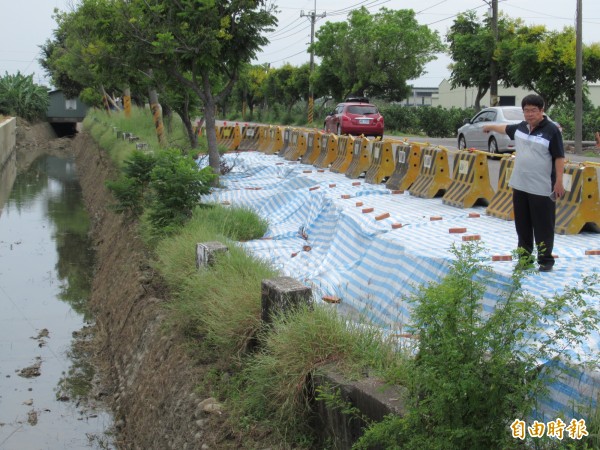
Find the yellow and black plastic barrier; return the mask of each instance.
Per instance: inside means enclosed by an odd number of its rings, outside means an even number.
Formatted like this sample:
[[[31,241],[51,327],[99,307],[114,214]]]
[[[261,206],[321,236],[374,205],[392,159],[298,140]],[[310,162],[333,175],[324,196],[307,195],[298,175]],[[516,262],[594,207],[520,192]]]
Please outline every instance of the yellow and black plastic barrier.
[[[454,158],[452,182],[450,186],[443,197],[443,203],[453,206],[464,208],[473,207],[477,202],[485,206],[489,205],[495,193],[490,182],[488,162],[487,157],[483,152],[472,151],[461,151],[456,154]]]
[[[419,174],[409,191],[410,194],[422,198],[434,198],[440,194],[444,194],[452,182],[449,172],[449,167],[447,150],[442,147],[427,147],[422,150]]]
[[[348,168],[352,159],[352,151],[354,143],[357,138],[350,136],[338,136],[338,144],[337,157],[332,164],[329,171],[336,173],[344,173]]]
[[[338,146],[338,136],[332,133],[328,134],[324,134],[321,139],[321,147],[319,156],[313,165],[318,168],[328,168],[335,160],[337,156]]]
[[[267,151],[271,145],[271,131],[272,127],[268,125],[258,126],[259,130],[258,151],[263,152]]]
[[[399,145],[405,144],[401,141],[391,140],[386,140],[374,143],[370,167],[367,169],[365,177],[365,182],[372,184],[379,184],[385,179],[391,177],[395,169],[394,151]]]
[[[315,130],[313,131],[309,131],[306,136],[306,150],[304,154],[301,158],[301,162],[305,164],[312,164],[316,161],[320,154],[322,135],[324,134],[319,131]]]
[[[514,157],[503,157],[500,164],[499,176],[497,189],[489,205],[486,209],[486,213],[489,215],[506,220],[514,220],[514,213],[512,199],[512,188],[508,185],[514,166]]]
[[[252,125],[246,124],[242,126],[240,143],[237,149],[240,150],[252,150],[256,151],[259,149],[260,129],[259,125]]]
[[[291,161],[295,161],[298,160],[299,152],[300,134],[303,132],[299,129],[292,129],[290,136],[290,140],[288,144],[287,148],[283,154],[284,159]]]
[[[291,143],[292,128],[290,127],[283,127],[283,138],[282,143],[280,148],[276,149],[276,151],[277,155],[283,157],[288,149]]]
[[[427,144],[412,142],[411,143],[398,145],[394,148],[395,166],[394,171],[386,183],[386,188],[393,190],[408,190],[418,177],[421,158],[421,152],[422,148],[427,146]]]
[[[279,152],[283,148],[284,144],[284,128],[279,126],[272,126],[270,130],[270,144],[266,150],[265,149],[265,154],[275,154]]]
[[[586,228],[596,232],[600,232],[600,208],[598,186],[597,172],[596,168],[590,165],[566,165],[563,176],[563,182],[565,189],[565,195],[557,200],[556,211],[556,222],[555,229],[558,234],[577,234]]]
[[[296,161],[302,158],[306,152],[307,148],[307,137],[308,131],[303,129],[299,129],[294,131],[298,134],[297,135],[296,142],[293,149],[288,148],[288,151],[286,152],[285,159],[291,161]],[[291,138],[294,138],[293,134]]]
[[[356,179],[357,178],[370,167],[372,159],[372,147],[374,143],[379,141],[370,140],[365,137],[355,139],[352,152],[352,158],[349,167],[345,172],[345,176],[352,179]]]
[[[217,139],[217,144],[225,147],[229,150],[236,150],[240,143],[241,139],[241,135],[238,126],[225,125],[221,126],[217,126],[215,127]]]

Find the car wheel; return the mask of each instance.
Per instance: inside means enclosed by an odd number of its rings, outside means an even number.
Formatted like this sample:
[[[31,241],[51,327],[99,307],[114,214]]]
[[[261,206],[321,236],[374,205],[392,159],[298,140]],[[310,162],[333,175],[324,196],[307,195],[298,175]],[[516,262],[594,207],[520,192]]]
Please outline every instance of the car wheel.
[[[341,127],[338,123],[337,128],[337,135],[340,136],[342,135],[341,131]]]
[[[458,141],[458,146],[459,150],[466,150],[467,148],[465,137],[462,135],[460,135]]]
[[[499,154],[497,142],[495,138],[493,137],[492,136],[489,140],[488,147],[489,154],[490,153],[495,156]]]

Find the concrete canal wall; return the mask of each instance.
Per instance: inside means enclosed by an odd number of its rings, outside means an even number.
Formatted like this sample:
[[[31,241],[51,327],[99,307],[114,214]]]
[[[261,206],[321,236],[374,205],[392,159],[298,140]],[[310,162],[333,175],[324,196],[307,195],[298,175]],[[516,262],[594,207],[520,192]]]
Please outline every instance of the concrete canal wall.
[[[0,117],[0,215],[10,194],[17,173],[16,166],[16,119]]]
[[[4,167],[5,164],[9,159],[15,150],[16,144],[16,118],[11,117],[9,118],[0,119],[0,169]]]

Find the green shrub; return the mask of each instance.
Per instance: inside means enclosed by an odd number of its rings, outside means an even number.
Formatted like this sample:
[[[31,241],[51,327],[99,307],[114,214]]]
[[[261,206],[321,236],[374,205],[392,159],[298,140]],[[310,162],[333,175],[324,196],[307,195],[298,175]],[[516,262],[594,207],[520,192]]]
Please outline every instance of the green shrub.
[[[419,335],[418,353],[412,363],[405,381],[410,393],[407,414],[402,418],[390,418],[371,427],[357,445],[357,449],[366,449],[378,439],[391,439],[397,448],[416,449],[472,449],[513,448],[519,445],[512,436],[508,425],[516,418],[528,420],[537,400],[547,395],[547,384],[571,369],[558,367],[555,373],[545,372],[543,377],[539,376],[538,362],[558,358],[570,366],[581,363],[570,356],[573,348],[583,344],[592,330],[598,330],[600,315],[594,306],[586,303],[584,296],[599,297],[597,289],[598,275],[583,279],[579,287],[566,287],[563,293],[539,300],[521,290],[521,280],[525,271],[518,269],[513,273],[511,291],[498,301],[493,311],[484,314],[481,304],[488,281],[478,246],[467,245],[452,250],[456,257],[449,273],[441,282],[422,287],[411,300],[414,306],[411,317],[415,333]],[[597,364],[598,353],[589,353],[590,364]],[[553,324],[554,332],[546,331],[546,324]],[[386,448],[395,448],[386,441]]]
[[[156,231],[169,233],[181,225],[190,217],[194,207],[198,204],[200,195],[209,193],[211,183],[214,179],[215,175],[210,167],[199,170],[195,161],[189,156],[184,156],[179,149],[167,149],[156,153],[156,165],[152,168],[150,186],[152,195],[149,210],[148,218]]]
[[[397,105],[391,105],[381,109],[381,112],[384,117],[386,130],[396,130],[403,133],[410,134],[419,134],[420,128],[415,108],[408,107]]]
[[[124,213],[133,217],[138,217],[144,211],[145,197],[151,178],[152,171],[156,163],[156,157],[151,153],[146,153],[136,150],[131,153],[129,158],[125,160],[123,170],[122,168],[123,175],[115,181],[108,181],[106,184],[109,190],[111,190],[118,203],[112,207],[119,213]]]
[[[18,116],[27,120],[32,121],[38,119],[45,118],[49,103],[48,89],[33,82],[33,75],[25,76],[19,72],[15,75],[9,75],[6,71],[4,77],[0,77],[0,113],[7,115]]]

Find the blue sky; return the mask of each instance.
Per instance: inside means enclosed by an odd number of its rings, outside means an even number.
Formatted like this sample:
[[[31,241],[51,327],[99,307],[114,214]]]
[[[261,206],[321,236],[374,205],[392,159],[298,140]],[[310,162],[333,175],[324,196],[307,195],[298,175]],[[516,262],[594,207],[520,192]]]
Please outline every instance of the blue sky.
[[[288,61],[295,66],[309,61],[309,56],[306,52],[307,44],[310,40],[310,21],[305,17],[301,17],[302,10],[306,13],[316,8],[317,14],[327,13],[326,17],[317,21],[316,29],[327,21],[345,20],[349,10],[364,6],[374,13],[382,7],[393,9],[413,9],[419,22],[437,30],[443,38],[457,13],[472,9],[482,16],[487,12],[488,6],[484,0],[351,0],[343,2],[338,0],[271,0],[279,9],[279,28],[269,36],[271,42],[258,57],[255,63],[269,63],[276,68]],[[0,74],[20,72],[27,75],[34,73],[34,81],[43,84],[49,83],[37,61],[39,54],[39,46],[51,37],[56,24],[52,17],[53,9],[69,10],[78,0],[0,0]],[[558,30],[575,23],[576,0],[499,0],[499,10],[511,17],[520,17],[528,24],[544,24],[550,29]],[[585,43],[600,42],[600,0],[583,0],[583,35]],[[447,66],[451,61],[446,55],[440,54],[437,61],[429,63],[426,68],[428,73],[412,83],[416,86],[433,88],[450,75]]]

